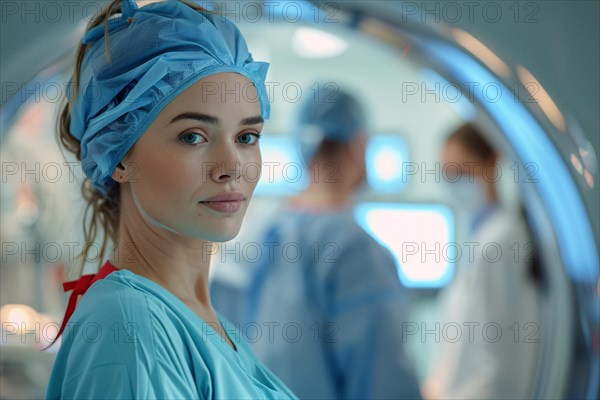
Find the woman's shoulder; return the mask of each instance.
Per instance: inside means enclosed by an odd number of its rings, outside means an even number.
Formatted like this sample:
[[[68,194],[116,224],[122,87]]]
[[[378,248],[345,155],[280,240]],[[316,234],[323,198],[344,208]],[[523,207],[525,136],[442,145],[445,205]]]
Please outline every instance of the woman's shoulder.
[[[139,282],[138,276],[127,270],[119,270],[94,283],[80,300],[64,331],[61,346],[72,347],[84,346],[89,350],[96,348],[100,352],[111,349],[124,355],[134,353],[139,355],[141,350],[152,353],[162,338],[168,337],[175,328],[173,324],[169,322],[173,314],[168,312],[163,300],[143,284]]]
[[[143,292],[127,284],[123,276],[123,271],[117,271],[102,279],[97,281],[86,292],[77,305],[75,310],[65,328],[61,342],[61,346],[73,347],[86,346],[89,350],[96,347],[113,348],[122,351],[128,348],[127,344],[139,344],[151,341],[152,314],[147,297]]]
[[[146,293],[131,284],[130,271],[123,270],[119,270],[94,283],[80,300],[72,317],[73,321],[101,322],[105,323],[108,320],[116,320],[125,318],[140,321],[149,317],[149,304]]]
[[[166,308],[161,306],[161,301],[136,281],[136,276],[129,271],[121,270],[112,273],[92,285],[81,299],[69,321],[62,336],[59,352],[53,371],[49,398],[59,397],[76,398],[197,398],[187,361],[185,343],[181,340]],[[198,368],[197,375],[205,370]]]

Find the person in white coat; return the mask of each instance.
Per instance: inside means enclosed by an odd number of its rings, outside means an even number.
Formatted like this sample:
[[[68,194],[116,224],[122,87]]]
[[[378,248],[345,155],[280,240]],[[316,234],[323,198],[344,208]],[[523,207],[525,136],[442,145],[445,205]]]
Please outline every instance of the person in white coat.
[[[517,399],[530,398],[535,380],[539,343],[543,338],[540,323],[540,292],[536,281],[534,249],[525,221],[520,214],[509,211],[500,204],[495,180],[499,156],[474,125],[467,124],[454,131],[445,142],[442,155],[443,171],[457,173],[445,177],[446,194],[457,212],[467,223],[468,234],[455,256],[458,269],[454,281],[440,293],[436,329],[439,335],[429,335],[428,339],[437,341],[423,389],[426,398],[463,399]]]

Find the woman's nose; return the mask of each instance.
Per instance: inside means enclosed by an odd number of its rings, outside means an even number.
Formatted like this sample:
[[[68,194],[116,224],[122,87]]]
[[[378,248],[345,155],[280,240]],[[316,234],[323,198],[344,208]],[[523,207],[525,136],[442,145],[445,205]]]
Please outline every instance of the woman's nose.
[[[225,182],[233,180],[235,181],[239,180],[241,167],[240,164],[240,159],[234,143],[230,143],[220,139],[215,145],[213,149],[212,167],[211,174],[212,179],[216,182]]]
[[[211,173],[213,178],[216,182],[220,182],[237,181],[239,178],[241,169],[238,161],[223,161],[216,164]]]

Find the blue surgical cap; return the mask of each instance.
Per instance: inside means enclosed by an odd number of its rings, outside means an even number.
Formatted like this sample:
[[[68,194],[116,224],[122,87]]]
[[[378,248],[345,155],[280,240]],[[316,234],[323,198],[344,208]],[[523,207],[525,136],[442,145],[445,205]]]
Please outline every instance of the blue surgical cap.
[[[89,30],[81,41],[88,46],[81,64],[77,93],[72,105],[70,133],[81,142],[82,168],[100,194],[107,196],[109,187],[117,183],[110,177],[115,168],[164,107],[180,93],[204,77],[223,72],[234,72],[245,75],[256,88],[258,98],[249,100],[259,102],[263,119],[269,119],[270,105],[264,83],[269,63],[254,61],[238,28],[222,15],[200,12],[180,1],[168,1],[153,3],[139,8],[134,0],[123,0],[121,14],[110,18],[108,24],[108,55],[105,49],[105,25],[101,24]]]
[[[348,92],[340,88],[336,82],[318,82],[310,86],[311,90],[306,92],[306,96],[300,104],[296,117],[294,132],[299,143],[302,156],[306,163],[310,160],[323,140],[330,140],[340,142],[347,142],[359,134],[365,133],[367,124],[366,112],[357,99]]]

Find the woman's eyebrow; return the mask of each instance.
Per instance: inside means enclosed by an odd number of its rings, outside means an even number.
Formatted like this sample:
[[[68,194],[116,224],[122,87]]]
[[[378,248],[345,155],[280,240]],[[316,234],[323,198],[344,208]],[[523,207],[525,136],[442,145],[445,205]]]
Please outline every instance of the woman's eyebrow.
[[[216,117],[205,114],[194,112],[185,112],[174,117],[169,123],[170,124],[183,119],[192,119],[207,123],[214,125],[220,125],[220,119]],[[253,125],[257,124],[264,123],[264,119],[260,116],[254,116],[252,117],[248,117],[241,120],[239,125]]]
[[[216,117],[200,113],[194,112],[185,112],[174,117],[169,123],[170,124],[183,119],[192,119],[214,125],[220,125],[220,120]]]
[[[257,124],[264,123],[264,118],[263,120],[262,116],[255,116],[251,117],[245,118],[240,121],[240,125],[253,125]]]

